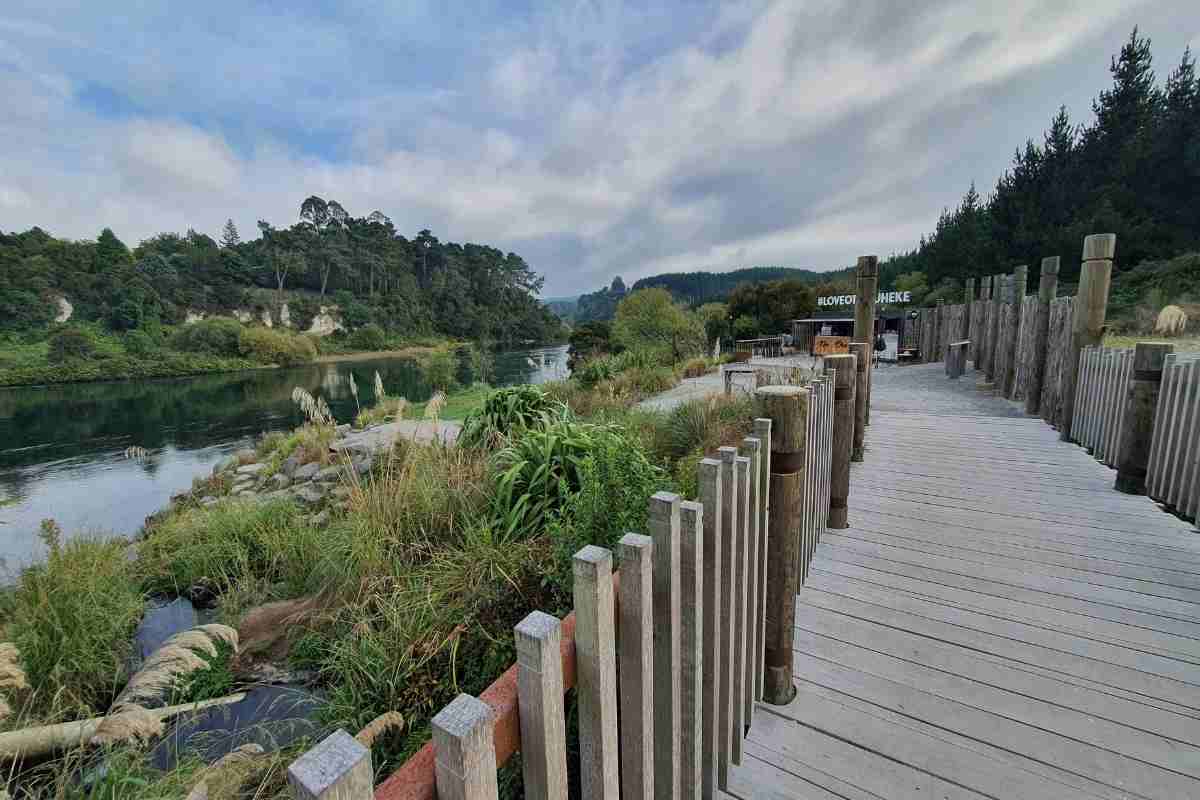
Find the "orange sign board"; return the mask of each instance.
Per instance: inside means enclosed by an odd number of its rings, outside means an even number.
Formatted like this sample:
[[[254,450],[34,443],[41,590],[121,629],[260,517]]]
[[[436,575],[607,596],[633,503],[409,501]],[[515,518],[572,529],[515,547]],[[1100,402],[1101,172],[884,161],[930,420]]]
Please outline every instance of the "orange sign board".
[[[850,337],[844,336],[817,336],[814,340],[813,352],[817,355],[828,355],[849,353]]]

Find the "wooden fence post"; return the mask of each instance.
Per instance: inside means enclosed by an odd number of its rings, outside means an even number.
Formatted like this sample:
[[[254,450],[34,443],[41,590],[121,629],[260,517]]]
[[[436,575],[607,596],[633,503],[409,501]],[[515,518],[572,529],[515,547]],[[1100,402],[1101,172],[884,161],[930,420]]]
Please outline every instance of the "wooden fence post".
[[[976,292],[976,279],[972,277],[965,280],[964,295],[964,305],[963,320],[959,340],[972,340],[971,326],[973,313],[973,308]],[[968,353],[964,355],[964,368],[965,366],[965,359],[970,355]],[[977,345],[973,344],[968,347],[973,348]]]
[[[875,337],[875,322],[878,293],[878,257],[874,255],[858,256],[856,267],[857,283],[857,296],[854,327],[852,341],[868,343],[868,353],[873,352]],[[864,384],[860,391],[865,390],[866,397],[864,401],[866,410],[863,417],[863,426],[870,425],[870,398],[873,364],[868,358],[866,377]]]
[[[995,372],[999,350],[998,346],[1001,328],[1000,323],[1001,311],[1005,297],[1004,284],[1005,275],[994,275],[992,283],[991,304],[989,311],[989,326],[987,346],[988,350],[985,364],[987,381],[995,384],[996,376]]]
[[[1140,342],[1135,345],[1132,374],[1123,397],[1121,435],[1115,489],[1125,494],[1146,494],[1146,478],[1163,368],[1167,354],[1173,352],[1173,344],[1164,343]]]
[[[753,427],[754,436],[760,441],[759,485],[759,564],[757,580],[759,588],[758,592],[759,604],[757,611],[757,627],[760,632],[755,675],[755,698],[759,700],[763,698],[765,675],[765,648],[767,572],[771,550],[769,519],[769,506],[772,423],[771,418],[759,418],[754,420]]]
[[[704,506],[698,502],[685,501],[680,504],[681,531],[680,536],[680,640],[681,645],[680,674],[680,797],[684,800],[700,800],[702,796],[702,739],[703,697],[702,674],[704,666],[703,649],[703,571],[704,541],[703,530]]]
[[[871,349],[870,345],[862,342],[855,342],[850,344],[850,353],[856,357],[855,376],[855,400],[852,444],[851,451],[851,461],[856,462],[863,461],[865,438],[866,410],[868,401],[866,392]]]
[[[1039,414],[1048,356],[1051,307],[1056,295],[1059,264],[1059,256],[1042,258],[1040,274],[1037,317],[1034,330],[1033,359],[1030,369],[1030,379],[1026,390],[1025,411],[1027,415],[1035,416]]]
[[[805,388],[793,386],[765,386],[757,392],[771,421],[772,438],[771,447],[769,504],[770,516],[768,528],[772,533],[767,585],[765,673],[763,699],[770,704],[787,705],[796,694],[792,678],[795,600],[798,591],[801,565],[799,533],[805,511],[801,499],[807,476],[804,469],[808,438],[810,406],[810,392]]]
[[[704,556],[703,659],[705,667],[703,673],[702,789],[704,800],[712,800],[718,796],[718,771],[728,769],[728,751],[721,751],[719,729],[721,717],[720,701],[726,676],[722,671],[727,660],[722,654],[722,631],[726,611],[722,603],[723,547],[721,462],[711,458],[701,459],[698,469],[700,501],[707,510],[703,517]]]
[[[848,528],[848,504],[850,461],[853,441],[856,365],[856,357],[851,354],[840,354],[826,357],[824,362],[835,369],[834,392],[833,448],[831,470],[831,487],[828,526],[831,530]]]
[[[762,446],[760,441],[753,437],[745,437],[739,450],[740,454],[748,459],[746,535],[747,564],[746,585],[746,674],[743,694],[745,727],[749,728],[753,724],[757,660],[760,633],[757,624],[759,603],[758,590],[758,558],[759,548],[758,539],[761,534],[759,527],[760,457]]]
[[[374,775],[370,750],[344,730],[338,730],[296,759],[287,769],[288,781],[297,800],[374,800]]]
[[[581,784],[583,796],[597,800],[619,800],[616,702],[614,594],[612,580],[612,555],[608,550],[590,544],[573,555],[576,663]]]
[[[1063,422],[1059,438],[1069,442],[1072,438],[1072,424],[1075,407],[1080,355],[1085,346],[1102,344],[1116,237],[1114,233],[1085,236],[1079,282],[1074,307],[1071,339],[1062,378],[1062,396]]]
[[[720,480],[721,486],[720,527],[722,532],[721,543],[721,614],[719,626],[720,632],[721,683],[718,701],[718,784],[721,789],[727,789],[729,767],[733,760],[734,707],[736,618],[735,591],[736,562],[739,549],[738,492],[738,477],[735,462],[738,453],[734,447],[720,447],[717,452],[721,462]]]
[[[980,303],[978,308],[979,318],[976,324],[978,336],[978,342],[972,346],[974,367],[975,371],[984,371],[986,367],[986,359],[988,335],[990,324],[990,304],[992,289],[992,276],[985,276],[981,278],[980,289]]]
[[[1012,322],[1011,336],[1006,344],[1007,354],[1005,361],[1005,375],[1002,395],[1010,399],[1014,397],[1016,388],[1017,364],[1019,353],[1019,347],[1021,320],[1027,287],[1028,265],[1020,265],[1015,268],[1012,278],[1010,294],[1013,307],[1011,316]]]
[[[618,654],[619,664],[621,797],[648,800],[653,797],[654,752],[653,661],[653,621],[652,583],[653,540],[648,536],[628,532],[618,541],[617,550],[620,567],[620,596],[618,606]]]
[[[749,563],[748,535],[750,463],[748,458],[738,455],[735,459],[735,470],[737,474],[737,490],[736,499],[737,509],[738,547],[735,551],[734,622],[734,690],[732,696],[733,708],[731,714],[733,722],[732,739],[732,763],[743,764],[743,747],[745,733],[749,723],[746,713],[744,698],[748,671],[748,594],[747,579]]]
[[[514,629],[518,669],[518,695],[524,792],[527,800],[565,800],[568,796],[564,699],[561,644],[561,623],[557,618],[535,610],[525,617]]]
[[[936,362],[944,359],[943,336],[943,332],[946,326],[946,319],[947,313],[944,299],[940,298],[936,301],[934,316],[934,356],[931,360]]]
[[[431,725],[435,756],[436,785],[439,800],[490,800],[498,796],[497,770],[493,734],[494,715],[490,706],[478,699],[466,694],[461,694],[432,718]]]
[[[654,797],[659,798],[675,798],[679,792],[680,726],[681,603],[680,598],[680,496],[672,493],[658,492],[649,499],[648,526],[653,545],[654,687]]]

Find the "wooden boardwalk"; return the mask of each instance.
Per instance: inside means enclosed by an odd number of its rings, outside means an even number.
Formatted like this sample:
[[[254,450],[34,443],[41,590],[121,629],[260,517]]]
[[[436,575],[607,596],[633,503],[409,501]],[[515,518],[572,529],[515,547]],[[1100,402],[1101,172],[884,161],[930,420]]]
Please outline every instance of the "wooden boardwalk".
[[[1143,498],[1115,493],[1112,472],[1039,420],[989,415],[990,411],[951,413],[970,387],[946,388],[945,404],[923,397],[911,408],[883,383],[868,435],[867,462],[853,465],[849,530],[826,532],[796,604],[796,699],[786,707],[761,705],[745,746],[745,762],[731,772],[730,793],[741,798],[1012,798],[1016,800],[1062,800],[1066,798],[1200,798],[1200,533]]]

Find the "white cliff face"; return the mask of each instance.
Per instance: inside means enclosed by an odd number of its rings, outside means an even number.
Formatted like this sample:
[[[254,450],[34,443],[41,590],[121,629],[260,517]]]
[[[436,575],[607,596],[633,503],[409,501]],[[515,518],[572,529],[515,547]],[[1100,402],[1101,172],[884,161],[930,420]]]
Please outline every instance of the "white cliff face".
[[[68,321],[73,315],[73,305],[67,301],[65,297],[60,297],[56,300],[58,311],[54,321],[57,323],[63,323]]]
[[[193,324],[204,320],[205,316],[204,312],[191,311],[190,309],[185,312],[185,317],[184,324]]]
[[[337,331],[341,331],[345,328],[337,315],[338,311],[337,306],[320,306],[319,311],[313,318],[307,333],[319,336],[327,336]]]
[[[291,327],[290,311],[286,302],[281,305],[279,317],[280,317],[280,324],[285,327]]]
[[[273,328],[273,322],[269,308],[263,308],[261,320],[264,326],[268,328]]]
[[[253,319],[253,315],[251,311],[243,309],[235,309],[232,314],[237,320],[243,324],[249,324]]]

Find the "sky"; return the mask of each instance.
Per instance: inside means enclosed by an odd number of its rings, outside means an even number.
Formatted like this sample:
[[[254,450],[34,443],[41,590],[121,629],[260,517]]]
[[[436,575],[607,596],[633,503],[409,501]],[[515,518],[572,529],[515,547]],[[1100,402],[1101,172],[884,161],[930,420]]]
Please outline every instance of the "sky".
[[[258,219],[289,225],[311,193],[337,200],[355,216],[383,210],[406,236],[428,227],[442,240],[486,243],[521,254],[546,280],[543,296],[571,295],[661,272],[781,265],[827,270],[852,264],[857,255],[907,250],[974,181],[986,194],[1026,138],[1039,139],[1060,104],[1079,122],[1091,121],[1091,100],[1110,83],[1107,65],[1135,24],[1152,39],[1160,81],[1188,46],[1200,51],[1200,17],[1193,0],[822,2],[522,2],[225,2],[69,3],[5,0],[0,18],[0,231],[40,226],[58,236],[93,239],[107,226],[130,245],[161,231],[198,230],[217,237],[227,217],[252,236]]]

